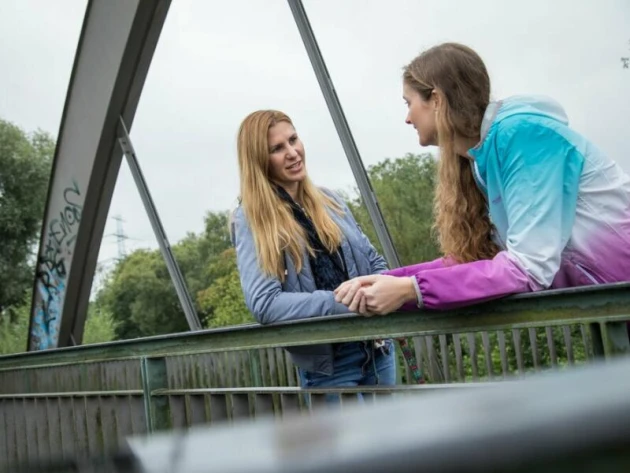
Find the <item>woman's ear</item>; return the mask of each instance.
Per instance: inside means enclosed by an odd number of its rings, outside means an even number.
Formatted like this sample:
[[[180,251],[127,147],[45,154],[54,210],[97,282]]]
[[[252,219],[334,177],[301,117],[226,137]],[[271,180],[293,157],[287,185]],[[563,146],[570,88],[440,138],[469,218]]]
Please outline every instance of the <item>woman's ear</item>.
[[[434,88],[431,93],[430,101],[433,107],[435,112],[440,108],[443,98],[441,92]]]

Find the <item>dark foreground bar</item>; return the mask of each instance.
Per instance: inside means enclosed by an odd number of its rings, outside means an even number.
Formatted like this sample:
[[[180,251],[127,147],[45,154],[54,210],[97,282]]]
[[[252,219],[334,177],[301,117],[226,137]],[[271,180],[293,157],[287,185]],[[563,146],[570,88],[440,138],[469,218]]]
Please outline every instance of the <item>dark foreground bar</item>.
[[[230,426],[192,429],[185,432],[172,432],[128,440],[129,451],[113,457],[56,470],[39,465],[35,471],[50,472],[54,471],[175,472],[269,473],[282,472],[309,473],[313,472],[340,473],[349,471],[374,472],[555,472],[630,472],[630,359],[619,360],[510,383],[500,383],[476,390],[447,392],[399,399],[340,411],[329,410],[317,415],[239,423]]]

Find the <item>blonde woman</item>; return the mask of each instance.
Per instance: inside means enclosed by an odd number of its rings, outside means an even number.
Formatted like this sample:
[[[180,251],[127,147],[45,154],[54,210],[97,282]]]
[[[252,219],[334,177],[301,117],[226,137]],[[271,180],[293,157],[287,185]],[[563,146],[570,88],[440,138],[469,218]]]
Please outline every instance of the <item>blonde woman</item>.
[[[241,282],[247,306],[261,324],[267,324],[349,312],[348,306],[335,302],[333,290],[349,278],[378,273],[386,270],[386,263],[362,232],[342,199],[330,191],[316,187],[308,178],[304,146],[289,117],[280,111],[264,110],[254,112],[245,118],[239,129],[237,145],[240,179],[240,204],[233,215],[232,230]],[[288,348],[294,363],[298,366],[303,387],[323,387],[395,384],[395,351],[391,340],[307,346]]]
[[[403,69],[403,95],[408,107],[406,123],[414,126],[422,146],[435,145],[440,147],[438,182],[435,198],[436,225],[444,258],[393,270],[387,275],[362,277],[342,284],[336,291],[336,300],[366,314],[381,314],[416,305],[430,309],[447,309],[488,300],[510,294],[630,280],[630,179],[617,164],[583,136],[570,128],[566,114],[557,102],[542,96],[514,96],[498,102],[490,102],[490,82],[485,65],[477,53],[463,44],[445,43],[424,51]]]

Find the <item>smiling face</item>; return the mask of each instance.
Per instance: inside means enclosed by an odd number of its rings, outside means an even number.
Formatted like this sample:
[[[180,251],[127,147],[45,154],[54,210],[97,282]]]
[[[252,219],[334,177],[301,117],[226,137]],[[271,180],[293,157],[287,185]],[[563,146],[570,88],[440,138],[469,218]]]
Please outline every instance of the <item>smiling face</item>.
[[[304,147],[293,126],[289,123],[285,121],[281,121],[269,128],[268,134],[269,154],[269,175],[271,180],[282,187],[295,199],[299,183],[303,181],[307,176],[305,164],[305,158]]]
[[[405,121],[408,124],[413,125],[418,134],[420,145],[425,146],[438,145],[438,137],[436,121],[436,113],[438,105],[435,91],[431,92],[427,99],[423,98],[418,91],[408,84],[407,82],[403,81],[403,96],[408,108],[408,112]]]

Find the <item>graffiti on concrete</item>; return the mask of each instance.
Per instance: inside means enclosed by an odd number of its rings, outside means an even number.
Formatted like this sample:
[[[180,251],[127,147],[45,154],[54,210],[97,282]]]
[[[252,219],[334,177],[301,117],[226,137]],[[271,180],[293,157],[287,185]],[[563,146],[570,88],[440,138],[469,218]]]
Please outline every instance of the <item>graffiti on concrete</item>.
[[[30,336],[32,350],[40,350],[57,347],[58,341],[60,324],[67,281],[66,279],[75,243],[82,210],[80,189],[78,185],[74,180],[72,185],[63,190],[63,203],[59,213],[52,216],[46,228],[46,239],[38,258],[37,264],[35,301]]]

